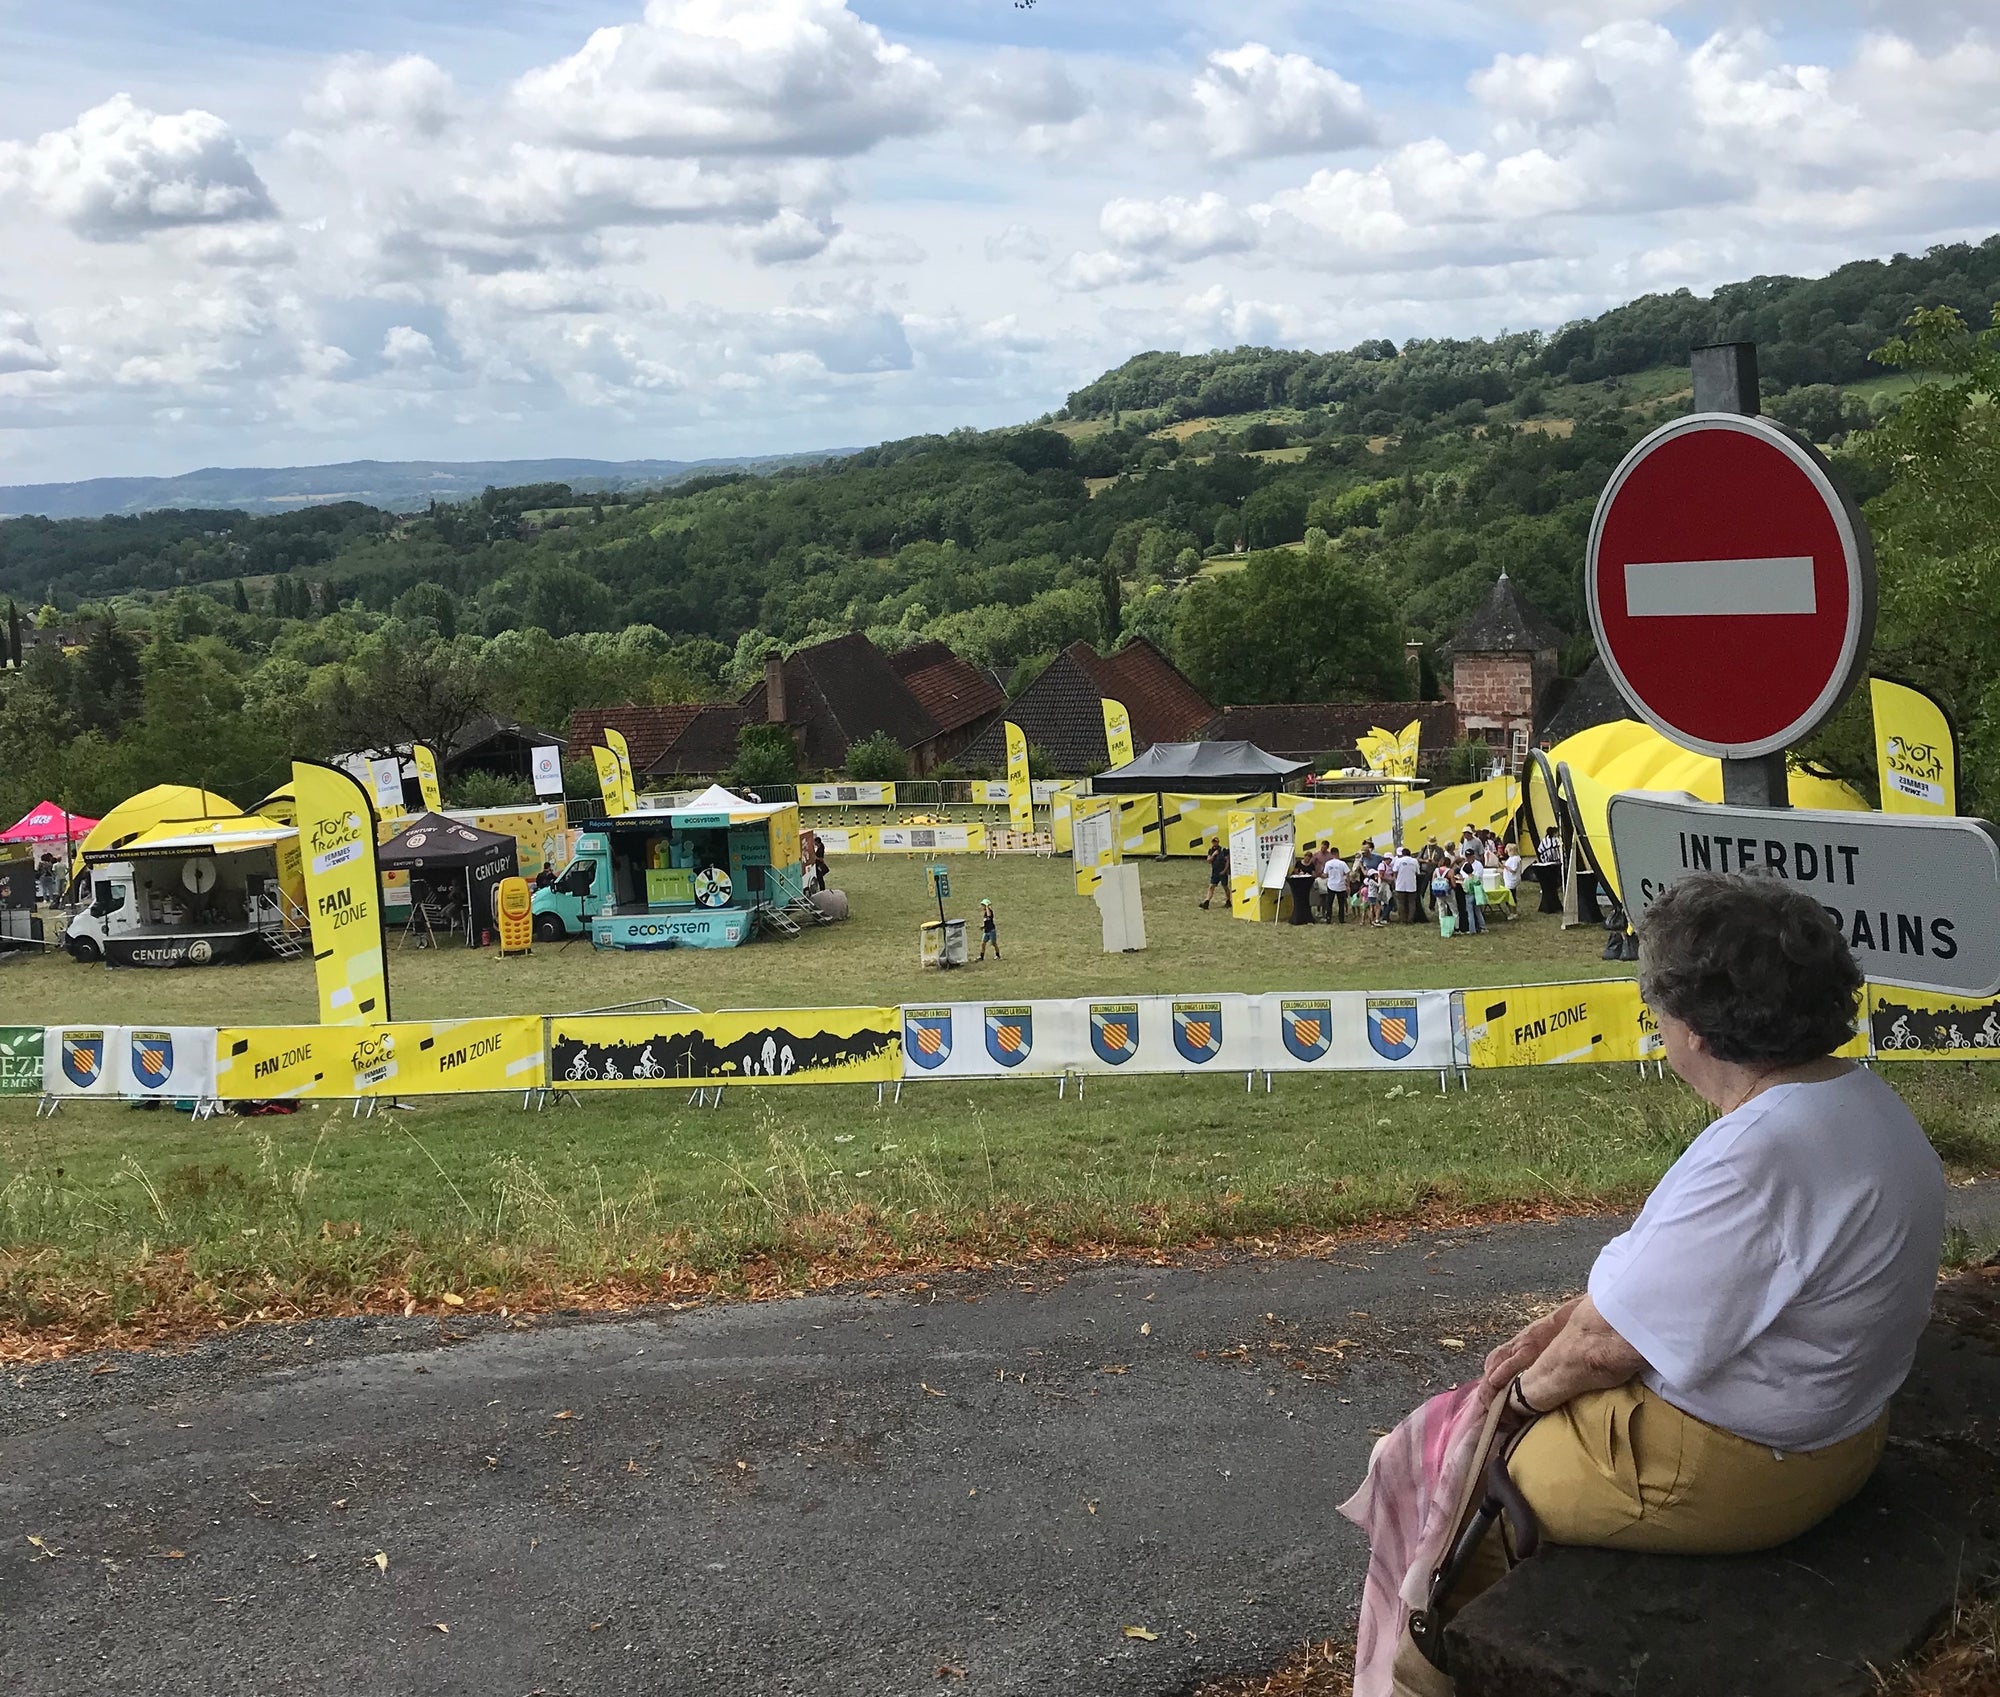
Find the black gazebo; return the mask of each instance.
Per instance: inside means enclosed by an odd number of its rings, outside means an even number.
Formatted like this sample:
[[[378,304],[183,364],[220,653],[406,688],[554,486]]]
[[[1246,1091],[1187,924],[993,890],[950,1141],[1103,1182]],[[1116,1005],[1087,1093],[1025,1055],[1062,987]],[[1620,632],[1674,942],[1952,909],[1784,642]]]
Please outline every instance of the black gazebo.
[[[494,894],[501,880],[518,874],[518,845],[514,837],[486,831],[434,812],[420,815],[380,847],[377,860],[383,871],[404,871],[410,875],[412,923],[420,913],[431,930],[463,930],[468,947],[477,945],[480,928],[493,920]]]

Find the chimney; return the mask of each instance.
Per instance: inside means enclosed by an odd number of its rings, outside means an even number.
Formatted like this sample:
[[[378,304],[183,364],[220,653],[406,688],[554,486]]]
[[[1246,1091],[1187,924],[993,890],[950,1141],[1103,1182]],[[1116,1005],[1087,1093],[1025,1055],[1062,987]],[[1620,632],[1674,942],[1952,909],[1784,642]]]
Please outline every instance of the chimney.
[[[774,724],[787,723],[787,706],[783,656],[775,649],[765,657],[765,682],[767,701],[767,722]]]
[[[1421,685],[1422,669],[1422,643],[1414,641],[1407,641],[1404,646],[1404,656],[1405,666],[1415,695],[1420,698],[1422,693]]]

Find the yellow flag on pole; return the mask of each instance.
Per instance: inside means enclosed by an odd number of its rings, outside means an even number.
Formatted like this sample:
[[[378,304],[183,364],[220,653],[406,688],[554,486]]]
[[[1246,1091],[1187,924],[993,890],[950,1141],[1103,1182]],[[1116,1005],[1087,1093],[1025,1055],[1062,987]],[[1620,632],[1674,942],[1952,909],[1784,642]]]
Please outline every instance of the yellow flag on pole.
[[[591,751],[597,770],[607,817],[619,817],[625,812],[622,777],[617,755],[607,747],[595,744]]]
[[[1017,832],[1028,833],[1033,831],[1032,787],[1027,739],[1020,728],[1009,720],[1005,723],[1007,780],[1011,827]]]
[[[384,1023],[392,1019],[382,925],[382,903],[375,816],[369,796],[360,782],[339,768],[317,762],[295,761],[291,770],[321,1019],[324,1024]]]
[[[424,807],[431,812],[442,810],[442,800],[437,761],[434,753],[428,745],[418,744],[413,747],[412,758],[416,770]]]
[[[1943,707],[1924,690],[1887,679],[1870,678],[1882,811],[1942,817],[1956,816],[1956,736]]]
[[[1135,757],[1134,743],[1128,711],[1123,703],[1109,698],[1100,698],[1106,734],[1110,765],[1116,767],[1130,763]]]
[[[1356,745],[1363,758],[1369,772],[1378,776],[1390,775],[1390,768],[1398,756],[1399,740],[1394,734],[1379,727],[1372,727],[1368,733],[1356,739]]]
[[[1396,754],[1389,775],[1411,778],[1416,777],[1420,748],[1422,725],[1421,719],[1412,721],[1404,727],[1397,740]]]
[[[619,811],[626,814],[637,810],[637,795],[633,764],[628,745],[623,733],[613,728],[607,728],[604,732],[605,742],[617,759],[623,804]]]

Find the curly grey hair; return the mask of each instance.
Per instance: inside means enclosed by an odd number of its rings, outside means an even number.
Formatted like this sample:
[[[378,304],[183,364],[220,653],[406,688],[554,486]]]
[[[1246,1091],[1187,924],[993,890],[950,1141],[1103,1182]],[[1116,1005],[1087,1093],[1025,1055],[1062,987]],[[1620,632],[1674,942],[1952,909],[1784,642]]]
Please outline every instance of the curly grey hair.
[[[1641,993],[1648,1004],[1693,1028],[1716,1059],[1738,1064],[1796,1065],[1828,1055],[1851,1039],[1864,976],[1836,922],[1814,897],[1771,876],[1698,872],[1677,881],[1648,909],[1639,928]]]

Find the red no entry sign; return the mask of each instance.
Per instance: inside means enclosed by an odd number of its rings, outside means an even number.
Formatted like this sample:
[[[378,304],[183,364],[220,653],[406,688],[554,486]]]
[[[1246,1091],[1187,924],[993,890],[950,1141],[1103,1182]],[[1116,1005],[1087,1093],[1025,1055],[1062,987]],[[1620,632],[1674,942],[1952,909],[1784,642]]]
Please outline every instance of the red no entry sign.
[[[1662,733],[1688,748],[1729,759],[1781,751],[1807,734],[1837,707],[1864,668],[1874,620],[1874,568],[1865,529],[1831,482],[1818,455],[1766,420],[1730,414],[1700,414],[1676,420],[1641,441],[1614,473],[1597,507],[1586,562],[1586,595],[1598,650],[1628,701]]]

